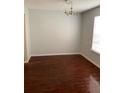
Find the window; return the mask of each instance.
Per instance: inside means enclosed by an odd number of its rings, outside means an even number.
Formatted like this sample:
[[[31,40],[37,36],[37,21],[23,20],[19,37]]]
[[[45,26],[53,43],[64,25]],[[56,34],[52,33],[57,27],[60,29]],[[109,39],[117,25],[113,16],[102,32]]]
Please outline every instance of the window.
[[[94,24],[93,35],[92,46],[92,50],[97,53],[100,54],[100,16],[96,16],[94,19]]]

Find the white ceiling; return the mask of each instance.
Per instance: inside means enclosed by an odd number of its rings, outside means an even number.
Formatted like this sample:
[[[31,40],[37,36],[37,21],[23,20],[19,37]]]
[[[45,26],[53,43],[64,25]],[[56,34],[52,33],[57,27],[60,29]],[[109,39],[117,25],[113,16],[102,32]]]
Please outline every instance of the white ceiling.
[[[65,0],[25,0],[25,7],[26,7],[30,9],[38,9],[52,11],[64,11],[65,7]],[[73,2],[73,7],[75,11],[77,11],[82,12],[95,7],[100,5],[100,0],[72,0]]]

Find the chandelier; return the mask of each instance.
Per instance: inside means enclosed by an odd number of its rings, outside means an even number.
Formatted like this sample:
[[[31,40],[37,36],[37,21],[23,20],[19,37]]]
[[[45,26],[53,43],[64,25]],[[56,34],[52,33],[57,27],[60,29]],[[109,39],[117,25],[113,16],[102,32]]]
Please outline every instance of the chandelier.
[[[66,4],[65,8],[65,12],[64,12],[67,16],[72,15],[77,15],[79,13],[74,12],[73,9],[73,4],[72,0],[65,0],[65,4]]]

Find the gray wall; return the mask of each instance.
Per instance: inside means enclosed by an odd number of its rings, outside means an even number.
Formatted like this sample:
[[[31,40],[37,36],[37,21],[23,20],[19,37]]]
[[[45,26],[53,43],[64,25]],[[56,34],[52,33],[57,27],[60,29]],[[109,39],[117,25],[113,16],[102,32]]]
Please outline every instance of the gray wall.
[[[63,12],[55,11],[47,11],[37,10],[33,9],[35,10],[30,10],[30,16],[31,34],[31,55],[35,56],[42,55],[47,55],[70,54],[76,54],[80,52],[80,29],[79,31],[80,25],[80,16],[66,16]]]
[[[100,55],[96,53],[91,50],[92,44],[93,30],[94,22],[94,18],[95,16],[99,16],[100,14],[100,7],[98,7],[93,9],[92,9],[81,14],[82,17],[81,22],[81,54],[91,61],[93,62],[93,64],[97,65],[99,68],[100,64]]]

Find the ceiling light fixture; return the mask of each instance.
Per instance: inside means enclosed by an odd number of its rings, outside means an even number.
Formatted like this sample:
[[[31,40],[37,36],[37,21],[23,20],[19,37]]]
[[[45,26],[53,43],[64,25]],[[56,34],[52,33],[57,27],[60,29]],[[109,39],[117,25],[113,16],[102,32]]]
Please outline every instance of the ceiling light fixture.
[[[66,4],[65,2],[66,5],[65,12],[64,12],[67,16],[72,15],[77,15],[79,13],[74,12],[73,9],[73,4],[72,0],[65,0]]]

